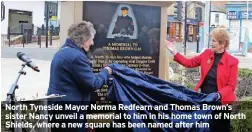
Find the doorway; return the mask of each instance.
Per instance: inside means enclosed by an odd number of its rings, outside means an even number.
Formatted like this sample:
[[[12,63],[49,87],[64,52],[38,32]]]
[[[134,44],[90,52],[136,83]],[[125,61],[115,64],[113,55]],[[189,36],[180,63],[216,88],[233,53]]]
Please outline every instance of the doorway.
[[[9,18],[8,27],[10,27],[10,29],[16,29],[17,33],[19,28],[20,31],[21,27],[20,29],[20,24],[25,23],[33,24],[32,23],[32,12],[27,11],[23,11],[19,10],[9,9]]]

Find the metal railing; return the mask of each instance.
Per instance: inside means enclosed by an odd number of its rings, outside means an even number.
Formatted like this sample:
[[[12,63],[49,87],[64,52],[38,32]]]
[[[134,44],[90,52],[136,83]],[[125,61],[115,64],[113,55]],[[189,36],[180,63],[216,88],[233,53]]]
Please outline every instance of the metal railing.
[[[17,26],[9,28],[8,29],[7,39],[9,42],[8,46],[10,47],[11,45],[18,44],[22,43],[24,48],[26,43],[27,44],[37,42],[37,44],[41,49],[41,42],[44,41],[46,35],[48,32],[48,37],[49,43],[52,47],[52,41],[55,37],[52,36],[59,36],[59,27],[55,27],[51,26],[47,32],[46,29],[43,24],[41,27],[35,26],[33,24],[29,24],[25,23],[26,24],[21,24]],[[22,37],[20,36],[17,35],[22,35]],[[48,46],[47,44],[46,48]],[[16,37],[17,36],[19,37]]]

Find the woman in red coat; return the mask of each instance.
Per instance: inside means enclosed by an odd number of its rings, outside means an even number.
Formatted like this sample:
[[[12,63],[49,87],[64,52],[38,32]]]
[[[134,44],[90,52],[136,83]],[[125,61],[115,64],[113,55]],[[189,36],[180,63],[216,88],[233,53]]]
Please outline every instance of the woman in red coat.
[[[207,49],[199,55],[189,59],[185,57],[176,51],[175,44],[169,41],[165,42],[167,48],[174,56],[174,60],[185,67],[192,68],[200,66],[201,72],[201,76],[200,80],[194,89],[195,90],[201,89],[201,93],[209,94],[217,91],[222,104],[230,104],[236,100],[235,90],[237,82],[238,72],[238,59],[230,55],[226,50],[229,45],[229,36],[226,28],[220,27],[216,27],[211,33],[211,48]],[[230,125],[230,120],[227,122],[222,121],[220,128],[222,128],[229,131]]]

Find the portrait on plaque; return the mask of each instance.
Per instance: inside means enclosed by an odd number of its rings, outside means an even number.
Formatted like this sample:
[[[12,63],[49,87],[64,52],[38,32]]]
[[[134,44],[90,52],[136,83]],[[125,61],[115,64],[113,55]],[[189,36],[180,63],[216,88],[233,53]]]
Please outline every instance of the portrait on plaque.
[[[123,4],[119,4],[117,8],[115,14],[114,14],[110,24],[109,29],[107,36],[107,38],[124,37],[128,37],[132,39],[137,39],[137,25],[135,16],[133,12],[133,10],[130,5]]]

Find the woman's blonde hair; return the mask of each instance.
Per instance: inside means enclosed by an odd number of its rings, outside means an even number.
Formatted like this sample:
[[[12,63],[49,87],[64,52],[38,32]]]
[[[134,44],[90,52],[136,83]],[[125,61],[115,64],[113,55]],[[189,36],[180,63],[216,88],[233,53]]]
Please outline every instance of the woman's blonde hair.
[[[225,48],[228,48],[230,41],[229,34],[226,27],[222,25],[217,27],[211,31],[211,37],[215,38],[220,44],[223,44],[223,42],[226,42]]]

